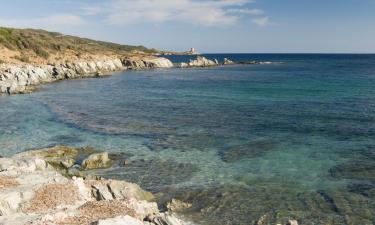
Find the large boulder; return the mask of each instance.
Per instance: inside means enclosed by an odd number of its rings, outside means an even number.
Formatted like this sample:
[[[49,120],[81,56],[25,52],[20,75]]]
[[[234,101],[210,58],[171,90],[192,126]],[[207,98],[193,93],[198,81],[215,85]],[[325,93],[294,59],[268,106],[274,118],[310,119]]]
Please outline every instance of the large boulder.
[[[81,165],[82,169],[89,170],[93,169],[106,168],[110,167],[112,165],[112,161],[109,158],[109,156],[107,152],[102,152],[104,153],[98,153],[92,154],[89,156],[84,160],[83,161]]]

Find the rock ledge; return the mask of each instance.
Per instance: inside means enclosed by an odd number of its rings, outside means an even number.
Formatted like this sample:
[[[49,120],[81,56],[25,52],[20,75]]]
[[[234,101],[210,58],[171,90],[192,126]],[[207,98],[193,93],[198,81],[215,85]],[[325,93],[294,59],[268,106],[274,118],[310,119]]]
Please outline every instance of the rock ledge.
[[[188,223],[180,220],[172,211],[161,213],[156,203],[150,200],[154,199],[152,194],[141,189],[138,185],[118,180],[71,178],[65,174],[58,172],[55,168],[57,160],[67,157],[74,158],[77,154],[77,149],[59,146],[53,148],[23,153],[16,155],[11,158],[0,158],[0,225],[15,225],[34,224],[38,225],[67,224],[104,224],[151,225],[183,225]]]

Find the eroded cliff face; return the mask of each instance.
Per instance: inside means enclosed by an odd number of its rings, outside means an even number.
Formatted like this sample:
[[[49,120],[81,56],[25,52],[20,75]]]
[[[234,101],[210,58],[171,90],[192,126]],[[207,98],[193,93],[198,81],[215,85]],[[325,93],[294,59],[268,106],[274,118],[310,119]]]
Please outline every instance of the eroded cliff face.
[[[60,80],[99,76],[103,76],[115,71],[120,71],[130,69],[141,69],[164,68],[168,68],[173,67],[172,62],[165,58],[146,56],[148,57],[131,57],[122,59],[114,58],[99,59],[94,61],[80,61],[69,63],[50,65],[13,64],[0,64],[0,93],[5,94],[29,93],[37,85],[44,83],[52,82]]]

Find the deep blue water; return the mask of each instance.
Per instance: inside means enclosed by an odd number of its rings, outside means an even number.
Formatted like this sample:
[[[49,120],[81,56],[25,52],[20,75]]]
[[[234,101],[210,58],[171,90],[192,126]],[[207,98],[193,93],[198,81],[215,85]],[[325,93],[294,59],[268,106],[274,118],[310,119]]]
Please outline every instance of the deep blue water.
[[[295,218],[302,224],[375,224],[375,55],[265,54],[213,54],[206,57],[221,60],[225,57],[238,61],[254,60],[275,63],[264,65],[238,65],[209,68],[179,69],[164,69],[148,71],[129,71],[101,79],[87,79],[64,81],[43,86],[40,92],[28,95],[0,96],[0,155],[11,155],[17,152],[60,144],[74,146],[89,146],[114,153],[125,153],[131,163],[126,167],[118,167],[96,172],[101,175],[133,181],[156,194],[160,204],[174,197],[194,204],[188,215],[192,218],[205,224],[253,224],[261,217],[265,218],[266,224],[282,223],[289,218]],[[170,56],[174,62],[187,61],[189,56]]]

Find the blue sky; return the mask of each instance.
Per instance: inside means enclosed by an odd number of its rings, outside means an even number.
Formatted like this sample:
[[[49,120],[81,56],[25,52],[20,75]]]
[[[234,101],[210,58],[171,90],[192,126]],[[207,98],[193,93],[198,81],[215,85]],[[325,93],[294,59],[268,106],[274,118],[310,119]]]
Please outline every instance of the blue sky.
[[[167,50],[182,51],[194,46],[200,52],[286,52],[299,53],[299,52],[375,53],[375,0],[101,0],[17,0],[7,1],[3,0],[1,4],[0,13],[0,26],[39,28],[96,39],[126,44],[141,45]]]

